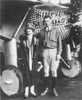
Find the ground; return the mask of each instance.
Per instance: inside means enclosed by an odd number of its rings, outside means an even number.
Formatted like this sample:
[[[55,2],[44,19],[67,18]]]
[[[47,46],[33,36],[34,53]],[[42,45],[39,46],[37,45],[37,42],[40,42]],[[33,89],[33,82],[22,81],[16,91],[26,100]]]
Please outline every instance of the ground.
[[[27,97],[26,100],[82,100],[82,71],[77,77],[73,78],[69,79],[71,78],[61,77],[58,78],[57,86],[57,90],[59,94],[59,96],[57,97],[51,96],[53,95],[48,94],[42,97],[39,95],[36,97],[31,97],[31,95],[28,99]],[[2,94],[1,96],[1,100],[24,100],[26,99],[22,98],[22,96],[10,97],[8,97]],[[40,87],[37,85],[37,89],[38,87],[40,88],[36,90],[38,91],[36,92],[38,95],[39,90],[42,89],[41,85]]]

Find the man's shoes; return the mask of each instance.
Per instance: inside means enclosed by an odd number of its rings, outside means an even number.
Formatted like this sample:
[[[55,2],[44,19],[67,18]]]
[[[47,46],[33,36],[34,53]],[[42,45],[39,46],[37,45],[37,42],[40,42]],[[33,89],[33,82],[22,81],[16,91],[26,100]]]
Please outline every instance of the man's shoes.
[[[36,97],[36,94],[34,90],[34,85],[30,87],[30,92],[33,97]]]
[[[41,92],[41,96],[43,96],[47,94],[49,90],[47,87],[46,89],[42,94]]]
[[[53,94],[54,96],[58,96],[58,94],[55,88],[53,88]]]

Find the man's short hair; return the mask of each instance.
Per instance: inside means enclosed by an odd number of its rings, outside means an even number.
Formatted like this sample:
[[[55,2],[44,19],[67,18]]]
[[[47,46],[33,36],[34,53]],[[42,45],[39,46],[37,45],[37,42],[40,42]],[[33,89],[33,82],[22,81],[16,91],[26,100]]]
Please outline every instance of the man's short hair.
[[[47,15],[45,15],[44,20],[47,18],[50,18],[51,20],[51,16]]]
[[[51,16],[49,15],[45,15],[44,19],[43,20],[43,26],[45,22],[46,17],[47,18],[50,18],[51,20]]]

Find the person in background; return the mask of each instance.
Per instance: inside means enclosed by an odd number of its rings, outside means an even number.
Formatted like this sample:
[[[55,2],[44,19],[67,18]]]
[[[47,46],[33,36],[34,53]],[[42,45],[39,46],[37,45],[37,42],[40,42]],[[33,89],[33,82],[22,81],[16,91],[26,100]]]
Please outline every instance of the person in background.
[[[44,26],[44,30],[43,28],[40,33],[37,34],[37,38],[39,39],[39,45],[41,46],[42,50],[43,63],[44,73],[44,80],[46,87],[45,91],[42,93],[41,92],[41,96],[43,96],[47,94],[47,92],[49,92],[50,83],[49,80],[50,82],[50,77],[48,76],[50,76],[49,72],[51,71],[51,75],[52,87],[53,94],[54,96],[58,96],[58,94],[56,90],[57,73],[57,71],[59,64],[60,59],[62,50],[62,46],[61,37],[60,33],[58,29],[52,26],[52,21],[50,16],[48,15],[47,14],[44,18],[43,22],[45,27]]]
[[[22,69],[24,80],[25,91],[24,94],[25,97],[28,97],[31,92],[32,97],[33,96],[36,96],[35,89],[35,76],[33,68],[34,67],[33,64],[34,47],[36,43],[34,42],[36,42],[36,38],[34,36],[34,31],[35,31],[34,27],[32,23],[27,23],[26,27],[25,28],[25,33],[22,35],[18,38],[21,38],[21,36],[22,36],[22,41],[20,42],[22,42],[21,45],[22,46],[21,49],[22,50],[24,51],[19,54],[22,55],[23,55],[23,67],[22,65],[23,68]]]

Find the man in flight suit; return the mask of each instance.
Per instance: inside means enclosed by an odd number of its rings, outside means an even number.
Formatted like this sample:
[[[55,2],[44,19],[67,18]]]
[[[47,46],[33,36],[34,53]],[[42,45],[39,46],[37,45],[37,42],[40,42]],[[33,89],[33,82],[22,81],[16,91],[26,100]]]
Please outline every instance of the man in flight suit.
[[[41,30],[40,35],[38,32],[37,37],[38,37],[41,44],[40,44],[42,48],[43,65],[44,67],[44,81],[46,85],[46,88],[44,92],[40,94],[42,95],[41,96],[45,95],[48,91],[49,89],[49,80],[50,82],[49,75],[50,77],[49,73],[51,70],[51,74],[52,78],[51,77],[52,83],[52,87],[54,88],[52,88],[54,96],[58,96],[58,93],[57,93],[55,88],[57,76],[57,70],[59,65],[59,61],[61,56],[62,48],[61,36],[59,30],[57,28],[53,27],[52,26],[52,22],[51,17],[47,15],[47,17],[46,15],[43,21],[45,25],[44,29]]]

